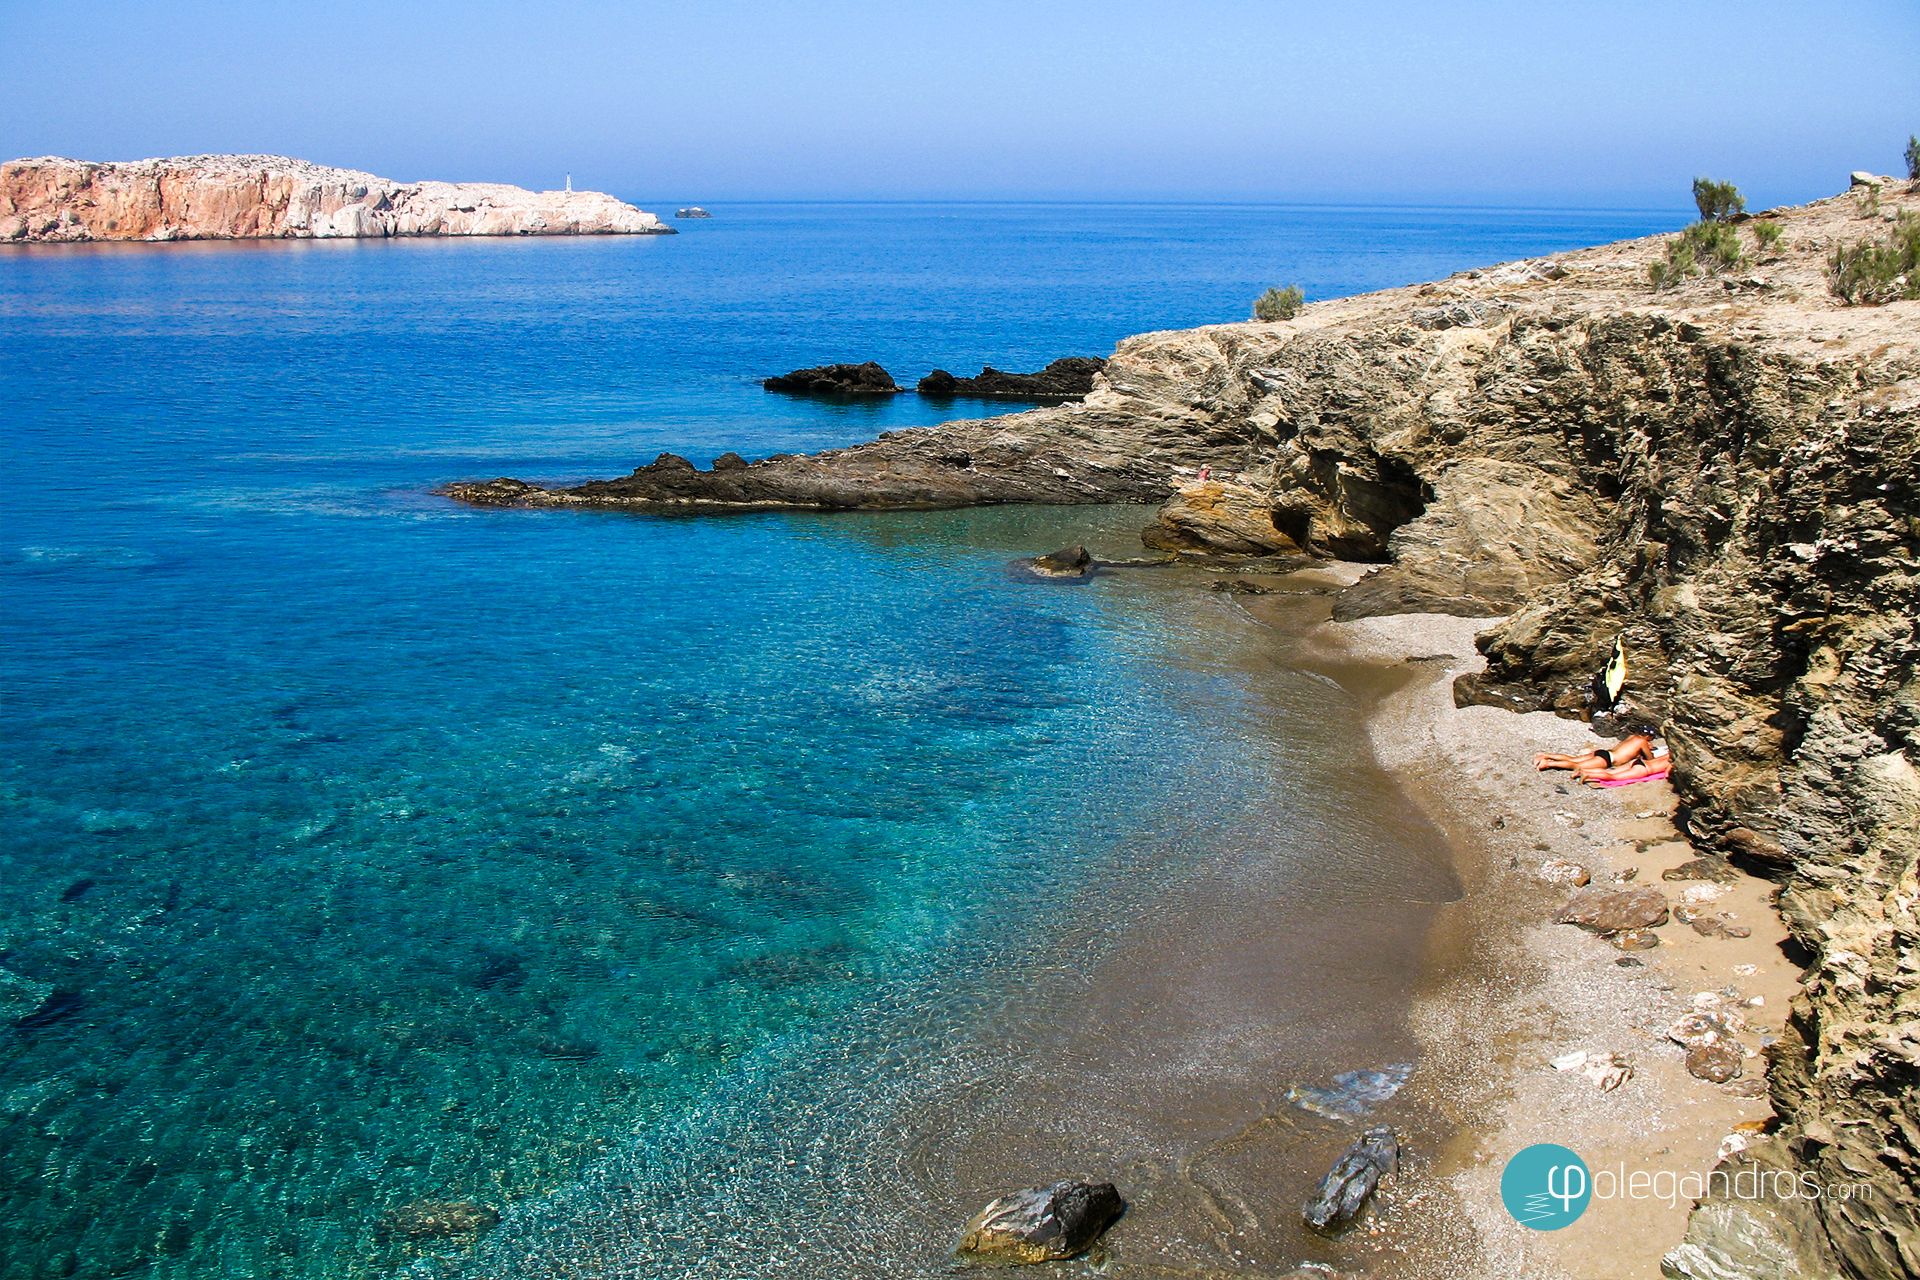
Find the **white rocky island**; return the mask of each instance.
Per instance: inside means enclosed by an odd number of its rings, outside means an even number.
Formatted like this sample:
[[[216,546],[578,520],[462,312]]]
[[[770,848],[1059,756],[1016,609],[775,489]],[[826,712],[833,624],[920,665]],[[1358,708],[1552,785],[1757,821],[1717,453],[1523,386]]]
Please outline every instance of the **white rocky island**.
[[[103,164],[48,156],[0,163],[0,242],[151,241],[221,239],[630,234],[673,234],[673,229],[651,214],[603,193],[575,190],[535,192],[506,184],[395,181],[359,171],[328,167],[282,156],[206,155]]]

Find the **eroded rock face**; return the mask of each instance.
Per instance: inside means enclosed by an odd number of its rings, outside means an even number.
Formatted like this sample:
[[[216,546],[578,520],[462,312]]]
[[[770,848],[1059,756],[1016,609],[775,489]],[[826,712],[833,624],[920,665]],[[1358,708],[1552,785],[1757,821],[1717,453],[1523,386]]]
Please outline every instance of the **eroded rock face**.
[[[964,1260],[1019,1264],[1056,1261],[1074,1257],[1086,1250],[1126,1207],[1113,1184],[1063,1180],[1041,1187],[1029,1188],[995,1199],[968,1223],[957,1253]]]
[[[599,192],[533,191],[502,184],[426,182],[406,183],[281,156],[211,155],[100,164],[54,157],[16,160],[0,165],[0,241],[35,242],[289,238],[364,238],[447,235],[672,234],[657,217]]]

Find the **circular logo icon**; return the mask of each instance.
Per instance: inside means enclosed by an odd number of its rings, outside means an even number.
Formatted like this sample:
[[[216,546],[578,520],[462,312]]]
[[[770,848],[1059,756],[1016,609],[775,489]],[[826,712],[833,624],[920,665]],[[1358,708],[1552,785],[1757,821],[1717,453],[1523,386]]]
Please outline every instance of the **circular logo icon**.
[[[1569,1226],[1582,1215],[1592,1195],[1592,1179],[1586,1162],[1571,1149],[1555,1144],[1535,1144],[1516,1153],[1507,1163],[1501,1176],[1501,1194],[1506,1209],[1515,1220],[1533,1230],[1550,1231]]]

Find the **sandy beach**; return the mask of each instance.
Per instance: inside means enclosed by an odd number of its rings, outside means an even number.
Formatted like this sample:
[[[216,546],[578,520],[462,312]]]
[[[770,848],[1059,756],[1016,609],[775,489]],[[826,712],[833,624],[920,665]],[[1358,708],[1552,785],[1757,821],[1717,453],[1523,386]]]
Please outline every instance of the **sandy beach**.
[[[1534,754],[1604,744],[1585,724],[1553,715],[1453,705],[1452,680],[1483,665],[1472,638],[1493,620],[1412,614],[1347,623],[1330,621],[1316,594],[1242,596],[1297,660],[1377,694],[1365,731],[1374,753],[1449,839],[1464,896],[1439,909],[1430,934],[1424,986],[1411,1016],[1421,1058],[1406,1103],[1446,1138],[1440,1150],[1419,1150],[1420,1133],[1410,1134],[1411,1168],[1385,1202],[1392,1234],[1408,1240],[1405,1275],[1657,1278],[1662,1255],[1681,1241],[1693,1200],[1685,1184],[1770,1121],[1761,1048],[1777,1029],[1797,985],[1768,882],[1742,873],[1728,883],[1663,877],[1698,856],[1676,824],[1676,797],[1664,781],[1598,791],[1533,767]],[[1550,1234],[1522,1228],[1502,1206],[1498,1178],[1509,1156],[1537,1141],[1576,1149],[1593,1170],[1647,1171],[1660,1194],[1594,1200],[1578,1223]],[[1629,951],[1553,917],[1572,889],[1543,879],[1541,866],[1555,860],[1583,867],[1594,882],[1657,886],[1675,908],[1690,906],[1751,932],[1746,937],[1706,936],[1676,918],[1654,931],[1658,946]],[[1723,1085],[1693,1078],[1667,1028],[1697,1004],[1736,1004],[1748,1025],[1741,1074]],[[1355,580],[1366,567],[1335,565],[1250,582],[1284,593]],[[1580,1052],[1616,1056],[1632,1073],[1607,1091],[1585,1072],[1552,1065]]]

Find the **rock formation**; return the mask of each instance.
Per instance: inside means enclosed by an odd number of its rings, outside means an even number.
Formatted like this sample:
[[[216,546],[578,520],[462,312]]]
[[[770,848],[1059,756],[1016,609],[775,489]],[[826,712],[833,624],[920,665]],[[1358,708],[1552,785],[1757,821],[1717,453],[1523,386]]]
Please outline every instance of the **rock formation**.
[[[1071,1258],[1085,1251],[1126,1208],[1113,1183],[1060,1180],[1046,1186],[1029,1188],[995,1199],[967,1224],[958,1252],[961,1258],[1003,1264],[1043,1263]]]
[[[937,369],[919,381],[916,388],[920,394],[935,397],[971,396],[1034,399],[1065,399],[1083,396],[1092,390],[1094,378],[1106,364],[1103,358],[1067,357],[1053,361],[1035,373],[1012,373],[985,366],[976,377],[958,378],[943,369]]]
[[[149,241],[217,239],[596,234],[671,234],[673,230],[654,216],[599,192],[533,191],[501,184],[402,182],[279,156],[209,155],[99,164],[54,157],[14,160],[0,166],[0,242]]]
[[[1857,1278],[1920,1276],[1920,623],[1920,302],[1844,308],[1826,288],[1823,260],[1833,246],[1884,233],[1880,218],[1920,207],[1920,189],[1885,179],[1874,201],[1848,195],[1768,215],[1785,233],[1771,250],[1742,233],[1747,262],[1655,293],[1646,270],[1666,247],[1658,237],[1461,274],[1434,284],[1315,304],[1286,324],[1243,323],[1126,340],[1081,403],[891,434],[865,446],[708,472],[657,463],[622,479],[557,490],[510,480],[447,489],[466,502],[524,505],[906,507],[996,502],[1164,501],[1148,540],[1160,547],[1339,555],[1383,564],[1338,599],[1338,617],[1430,610],[1504,618],[1480,639],[1489,667],[1457,686],[1460,700],[1573,713],[1615,636],[1625,634],[1633,712],[1660,723],[1690,834],[1705,851],[1770,875],[1807,974],[1767,1073],[1782,1126],[1743,1157],[1860,1192],[1806,1201],[1771,1219],[1741,1200],[1713,1197],[1695,1214],[1695,1236],[1668,1261],[1675,1276],[1783,1274],[1764,1255],[1834,1258],[1830,1271]]]
[[[1392,1129],[1386,1125],[1369,1128],[1337,1159],[1302,1209],[1303,1220],[1310,1229],[1323,1234],[1336,1234],[1350,1226],[1367,1204],[1382,1178],[1396,1172],[1401,1149]]]
[[[861,364],[844,363],[800,369],[765,379],[762,384],[766,390],[807,395],[834,396],[893,394],[902,390],[887,371],[876,362],[870,361]]]

